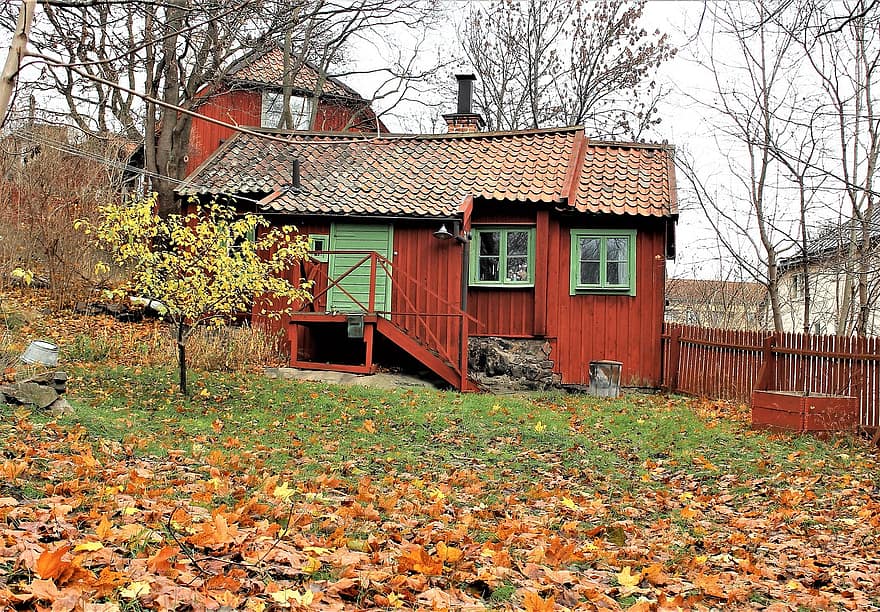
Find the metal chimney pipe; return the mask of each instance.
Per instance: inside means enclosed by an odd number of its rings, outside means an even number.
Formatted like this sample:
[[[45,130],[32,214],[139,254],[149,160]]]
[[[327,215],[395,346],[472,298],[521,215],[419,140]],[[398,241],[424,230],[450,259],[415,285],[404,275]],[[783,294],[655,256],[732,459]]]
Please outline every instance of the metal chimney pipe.
[[[294,158],[292,164],[292,180],[291,184],[292,188],[300,190],[301,186],[300,159]]]
[[[472,114],[473,88],[476,76],[472,74],[461,74],[456,76],[458,83],[458,97],[457,114]]]

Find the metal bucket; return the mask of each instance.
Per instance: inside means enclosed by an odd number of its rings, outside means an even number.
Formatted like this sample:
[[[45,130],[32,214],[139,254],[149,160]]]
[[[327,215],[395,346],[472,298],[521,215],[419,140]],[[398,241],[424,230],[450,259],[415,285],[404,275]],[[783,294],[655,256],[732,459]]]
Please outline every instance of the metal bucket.
[[[622,362],[614,361],[594,361],[589,364],[590,379],[589,392],[592,395],[602,397],[618,397],[620,392],[620,382]]]
[[[58,346],[44,341],[32,341],[25,350],[21,357],[21,361],[28,364],[38,364],[51,367],[56,365],[58,361]]]

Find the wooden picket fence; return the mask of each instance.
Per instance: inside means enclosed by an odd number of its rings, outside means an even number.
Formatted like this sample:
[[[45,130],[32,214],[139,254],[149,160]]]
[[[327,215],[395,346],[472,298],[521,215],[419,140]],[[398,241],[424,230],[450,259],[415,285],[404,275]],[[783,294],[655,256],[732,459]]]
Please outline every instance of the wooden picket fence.
[[[748,402],[753,389],[789,390],[802,392],[856,396],[859,400],[861,427],[873,430],[880,427],[880,338],[862,338],[804,334],[725,330],[665,323],[663,337],[663,387],[673,392]]]

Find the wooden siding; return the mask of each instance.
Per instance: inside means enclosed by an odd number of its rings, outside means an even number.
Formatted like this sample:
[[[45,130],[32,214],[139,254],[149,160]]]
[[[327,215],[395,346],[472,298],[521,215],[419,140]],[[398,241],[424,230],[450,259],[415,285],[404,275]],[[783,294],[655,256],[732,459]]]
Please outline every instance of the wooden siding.
[[[553,350],[550,356],[563,383],[584,384],[589,383],[589,362],[597,360],[614,360],[623,362],[621,383],[626,386],[656,387],[660,385],[661,345],[665,275],[665,237],[661,224],[627,218],[618,220],[613,226],[605,222],[587,224],[587,219],[550,222],[550,254],[548,289],[548,332]],[[570,295],[570,229],[602,229],[611,227],[635,227],[637,231],[636,244],[636,296],[598,294]]]
[[[649,219],[621,218],[610,222],[597,217],[560,217],[538,211],[538,228],[547,227],[536,234],[536,254],[546,251],[546,258],[536,257],[536,274],[542,277],[536,288],[516,289],[468,288],[469,333],[476,336],[531,337],[546,338],[551,345],[554,368],[565,384],[589,384],[589,361],[609,359],[623,362],[622,385],[657,387],[661,381],[661,340],[665,276],[665,237],[662,224]],[[394,222],[393,242],[392,321],[418,338],[432,333],[446,344],[454,344],[460,333],[458,320],[448,316],[448,303],[460,304],[463,246],[452,240],[442,241],[431,236],[437,223],[398,220]],[[636,296],[592,294],[569,295],[570,263],[570,230],[583,229],[636,228]],[[297,225],[303,233],[329,234],[330,219],[287,219],[272,220]],[[314,305],[317,312],[325,312],[324,300]],[[544,316],[545,334],[540,332],[538,319]],[[425,313],[432,316],[416,317],[412,312]]]
[[[431,234],[436,228],[436,223],[396,222],[394,229],[394,254],[393,261],[395,272],[392,288],[392,311],[397,312],[418,312],[436,314],[449,312],[443,300],[460,306],[461,287],[462,249],[467,248],[452,240],[438,240]],[[436,326],[440,339],[446,341],[459,335],[458,321],[448,317],[436,317],[432,324]],[[414,316],[405,315],[394,318],[403,329],[412,329],[425,323],[419,323]]]
[[[261,95],[259,91],[251,90],[233,90],[217,94],[197,108],[198,112],[206,116],[226,122],[243,126],[259,126],[261,113]],[[230,139],[236,132],[232,129],[195,118],[192,122],[187,167],[189,173],[196,169],[204,160],[220,146],[222,140]]]
[[[589,380],[589,361],[608,359],[623,362],[622,383],[629,386],[657,387],[660,383],[660,358],[665,282],[665,236],[662,220],[634,218],[562,217],[544,210],[510,211],[476,205],[474,212],[474,226],[491,222],[499,224],[534,223],[536,227],[535,287],[524,289],[469,287],[467,312],[483,326],[471,322],[470,333],[475,336],[543,337],[550,341],[555,370],[565,384],[587,384]],[[570,230],[575,229],[634,229],[636,233],[636,293],[635,297],[597,293],[570,296]]]
[[[481,323],[471,322],[470,331],[471,335],[476,336],[532,337],[534,333],[534,315],[535,293],[533,288],[513,289],[495,289],[476,287],[470,287],[468,294],[468,314]]]

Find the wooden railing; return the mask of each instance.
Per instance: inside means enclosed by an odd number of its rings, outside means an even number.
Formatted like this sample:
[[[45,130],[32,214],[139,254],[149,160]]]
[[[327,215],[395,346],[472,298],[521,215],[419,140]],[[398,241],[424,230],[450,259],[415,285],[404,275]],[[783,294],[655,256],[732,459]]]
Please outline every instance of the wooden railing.
[[[313,253],[320,256],[347,255],[360,257],[355,263],[334,277],[330,278],[328,263],[313,258],[303,264],[303,278],[313,282],[313,300],[301,307],[303,311],[325,312],[328,308],[328,295],[331,290],[338,290],[352,302],[351,306],[364,312],[383,316],[392,324],[429,350],[433,351],[451,366],[463,373],[467,373],[468,341],[468,320],[472,321],[482,328],[480,323],[461,310],[460,305],[450,301],[428,286],[414,278],[387,258],[373,251],[348,251],[332,250]],[[369,294],[366,301],[359,299],[345,287],[344,281],[363,266],[369,266]],[[380,274],[385,276],[391,287],[391,302],[388,308],[378,308],[376,297],[377,280]]]
[[[753,389],[789,390],[804,393],[849,395],[859,398],[861,426],[870,429],[880,427],[880,338],[867,338],[713,329],[667,323],[664,327],[663,342],[663,386],[670,391],[747,402]]]

